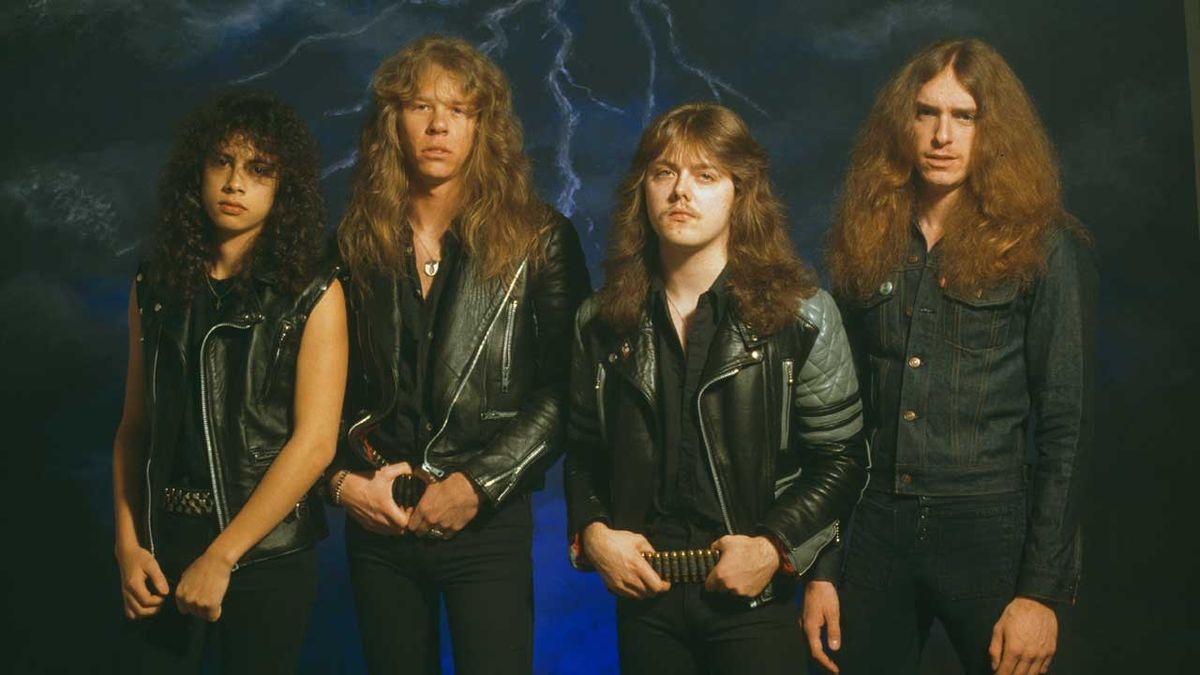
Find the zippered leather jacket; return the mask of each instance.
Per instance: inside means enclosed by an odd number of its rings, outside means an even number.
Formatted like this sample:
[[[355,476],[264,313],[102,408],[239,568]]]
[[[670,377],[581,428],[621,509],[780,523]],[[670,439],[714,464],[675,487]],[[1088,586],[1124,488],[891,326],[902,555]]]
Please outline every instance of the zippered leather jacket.
[[[218,527],[222,530],[241,509],[291,435],[297,356],[306,319],[341,269],[335,262],[325,261],[301,293],[290,292],[277,285],[269,271],[251,275],[243,292],[231,294],[229,303],[218,311],[217,321],[202,339],[200,350],[200,414]],[[139,530],[140,543],[154,554],[162,515],[163,488],[167,487],[169,460],[179,438],[186,390],[193,385],[186,380],[191,305],[167,298],[150,281],[147,263],[141,264],[135,279],[145,361],[147,418],[149,422],[149,444],[145,474],[146,495]],[[288,515],[242,557],[238,567],[313,546],[328,533],[320,499],[311,491]]]
[[[515,494],[541,487],[545,470],[558,457],[569,370],[570,323],[576,309],[591,287],[579,238],[570,222],[559,214],[545,237],[545,259],[535,267],[524,261],[513,274],[501,279],[485,280],[472,258],[463,254],[442,291],[429,363],[431,383],[428,440],[422,452],[420,468],[437,479],[461,471],[494,508]],[[399,347],[403,321],[395,278],[371,279],[371,292],[364,300],[351,293],[351,375],[347,395],[345,459],[353,466],[382,467],[388,461],[371,446],[369,434],[385,420],[395,404],[399,374]]]
[[[1080,513],[1093,434],[1097,271],[1093,249],[1080,230],[1060,225],[1046,234],[1044,268],[1027,287],[1014,280],[966,294],[943,289],[938,282],[939,247],[927,253],[924,239],[914,227],[905,259],[866,302],[843,301],[847,328],[860,364],[868,436],[879,460],[872,470],[871,488],[899,494],[941,496],[966,496],[1027,490],[1031,514],[1017,584],[1017,594],[1049,601],[1069,602],[1074,598],[1081,567]],[[834,555],[820,562],[819,577],[836,579],[838,560]]]
[[[726,531],[730,534],[771,535],[787,549],[790,562],[800,574],[807,570],[821,549],[839,537],[840,522],[849,516],[865,485],[869,460],[862,434],[861,403],[851,355],[836,306],[827,292],[820,291],[803,302],[792,323],[771,336],[760,336],[738,319],[732,306],[717,328],[696,394],[702,447],[713,477]],[[651,508],[654,483],[663,450],[656,385],[658,371],[654,329],[648,310],[643,312],[636,335],[615,335],[598,316],[595,297],[584,304],[577,316],[572,356],[571,401],[564,473],[572,563],[580,569],[588,565],[578,555],[578,535],[589,522],[600,520],[619,530],[642,531]]]

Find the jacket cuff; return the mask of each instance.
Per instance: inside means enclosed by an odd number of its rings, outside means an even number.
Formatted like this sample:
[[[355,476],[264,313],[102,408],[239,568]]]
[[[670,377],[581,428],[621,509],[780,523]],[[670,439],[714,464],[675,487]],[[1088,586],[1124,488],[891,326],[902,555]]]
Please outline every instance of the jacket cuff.
[[[1050,605],[1074,605],[1077,593],[1078,578],[1073,575],[1065,574],[1057,570],[1027,566],[1022,566],[1018,578],[1015,595],[1028,597]]]
[[[834,521],[811,537],[801,542],[794,542],[790,540],[777,528],[773,528],[768,524],[761,525],[759,530],[781,545],[786,556],[796,575],[802,575],[809,571],[823,549],[832,543],[840,542],[840,521]]]
[[[841,581],[844,548],[839,542],[830,545],[819,555],[810,572],[809,581],[826,581],[836,585]]]

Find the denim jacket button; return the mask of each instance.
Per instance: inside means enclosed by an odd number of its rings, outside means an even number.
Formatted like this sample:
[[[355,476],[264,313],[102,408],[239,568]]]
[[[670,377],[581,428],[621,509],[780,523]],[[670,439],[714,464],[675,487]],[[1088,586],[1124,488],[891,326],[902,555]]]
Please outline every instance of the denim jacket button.
[[[891,295],[894,289],[894,284],[890,281],[885,281],[880,285],[879,290],[881,294],[886,296]]]
[[[922,359],[918,356],[914,356],[909,357],[907,361],[908,365],[912,368],[917,368],[921,367],[923,363]]]
[[[904,420],[910,422],[915,421],[918,417],[917,413],[912,410],[907,410],[903,412],[902,416]]]

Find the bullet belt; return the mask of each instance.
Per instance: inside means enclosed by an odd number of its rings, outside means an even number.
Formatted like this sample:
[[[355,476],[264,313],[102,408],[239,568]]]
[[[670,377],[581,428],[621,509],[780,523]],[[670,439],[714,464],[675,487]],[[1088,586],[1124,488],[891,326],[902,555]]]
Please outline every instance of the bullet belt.
[[[165,487],[163,491],[163,507],[166,512],[175,514],[200,516],[212,514],[214,510],[214,501],[212,492],[205,490],[171,487]]]
[[[720,551],[709,549],[691,549],[689,550],[662,551],[643,553],[643,557],[663,580],[672,583],[703,583],[720,558]]]
[[[397,505],[403,508],[414,508],[420,500],[426,488],[426,481],[414,474],[402,474],[394,480],[392,488],[393,498]]]

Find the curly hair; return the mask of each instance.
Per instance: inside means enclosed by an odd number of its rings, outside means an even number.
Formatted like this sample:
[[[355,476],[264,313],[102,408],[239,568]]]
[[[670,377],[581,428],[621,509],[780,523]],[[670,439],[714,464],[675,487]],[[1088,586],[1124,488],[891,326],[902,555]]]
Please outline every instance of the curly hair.
[[[828,238],[827,263],[833,286],[841,296],[865,300],[903,259],[917,202],[914,126],[917,94],[923,85],[948,68],[975,100],[977,107],[976,129],[967,179],[943,229],[939,267],[947,289],[970,293],[1012,278],[1027,285],[1044,265],[1043,238],[1057,223],[1077,230],[1080,226],[1063,212],[1058,166],[1053,148],[1025,88],[997,51],[977,38],[937,42],[916,54],[883,88],[856,140],[833,228]]]
[[[239,285],[250,274],[269,270],[277,283],[296,292],[308,280],[323,249],[324,206],[319,187],[317,142],[294,110],[267,93],[234,91],[219,95],[190,114],[181,124],[159,187],[159,205],[150,270],[151,279],[162,286],[167,294],[187,301],[201,287],[217,254],[216,231],[205,211],[200,193],[206,159],[230,141],[244,141],[275,164],[276,184],[275,199],[261,231],[238,266]]]
[[[361,136],[360,156],[350,200],[338,231],[339,248],[359,291],[367,292],[367,279],[374,274],[393,276],[405,246],[411,239],[411,227],[408,221],[411,180],[399,136],[403,106],[415,98],[426,69],[436,65],[454,75],[464,95],[470,100],[478,120],[472,150],[463,168],[463,210],[453,226],[468,255],[478,261],[484,278],[494,278],[514,272],[524,258],[535,264],[542,260],[542,247],[537,245],[551,223],[551,211],[534,195],[528,160],[524,154],[522,129],[513,109],[510,87],[503,73],[489,58],[462,39],[431,35],[416,40],[380,64],[372,79],[372,107]]]
[[[634,333],[649,293],[651,278],[660,273],[658,241],[649,221],[644,189],[648,166],[668,151],[695,152],[732,174],[735,191],[731,212],[727,262],[732,304],[740,319],[762,335],[770,335],[792,321],[802,298],[810,297],[817,289],[817,275],[795,255],[782,205],[772,190],[768,175],[769,161],[766,151],[752,136],[744,120],[733,111],[721,105],[697,102],[680,105],[658,116],[643,133],[630,168],[618,189],[608,253],[604,261],[605,283],[598,292],[599,316],[616,334]]]

